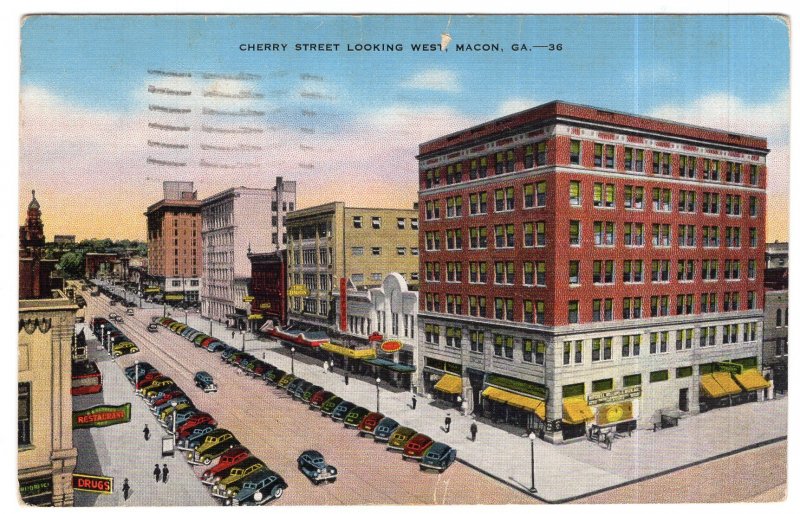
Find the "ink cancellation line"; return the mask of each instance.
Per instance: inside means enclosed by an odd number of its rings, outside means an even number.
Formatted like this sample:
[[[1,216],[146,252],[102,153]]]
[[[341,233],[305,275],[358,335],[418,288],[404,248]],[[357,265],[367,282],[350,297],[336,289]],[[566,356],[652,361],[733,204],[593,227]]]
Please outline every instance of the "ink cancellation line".
[[[202,150],[219,151],[258,151],[263,150],[263,146],[241,144],[235,147],[225,146],[212,145],[208,144],[201,144],[200,147]]]
[[[170,161],[157,159],[149,157],[147,159],[147,163],[152,164],[163,166],[180,167],[186,166],[186,162]]]
[[[260,169],[262,164],[254,163],[243,163],[229,164],[215,163],[211,162],[201,159],[200,164],[201,167],[215,168],[220,169]]]
[[[239,91],[238,93],[227,93],[215,90],[204,90],[202,96],[207,97],[218,97],[222,98],[243,99],[259,99],[264,97],[264,94],[246,90]]]
[[[191,127],[185,126],[181,126],[169,125],[151,122],[147,124],[149,127],[161,130],[174,131],[189,131]]]
[[[176,77],[187,78],[193,75],[189,72],[181,72],[169,71],[153,69],[148,69],[147,72],[148,74],[161,76]]]
[[[160,87],[156,87],[152,85],[148,85],[148,92],[156,94],[162,94],[180,96],[190,96],[192,92],[188,90],[178,90],[167,88]]]
[[[263,133],[264,129],[252,127],[245,127],[229,128],[215,127],[204,125],[202,125],[201,129],[203,132],[216,133],[239,134],[244,134]]]
[[[152,104],[149,105],[149,110],[174,114],[182,114],[191,113],[191,108],[176,108],[168,107]]]
[[[148,140],[148,146],[163,148],[178,149],[187,149],[189,145],[185,144],[177,144],[167,143],[156,141]]]
[[[252,116],[262,116],[266,113],[264,111],[260,111],[248,109],[243,108],[238,111],[233,111],[212,109],[204,107],[202,110],[202,115],[212,115],[235,116],[239,116],[243,117]]]
[[[242,72],[234,75],[229,74],[207,73],[203,73],[202,76],[203,79],[216,80],[216,79],[244,81],[261,80],[262,77],[260,75]]]

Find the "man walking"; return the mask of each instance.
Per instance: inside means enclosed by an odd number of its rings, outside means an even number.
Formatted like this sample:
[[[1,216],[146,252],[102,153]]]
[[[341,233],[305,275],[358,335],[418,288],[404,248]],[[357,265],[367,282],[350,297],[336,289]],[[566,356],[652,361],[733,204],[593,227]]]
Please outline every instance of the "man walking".
[[[473,421],[470,427],[470,431],[473,443],[474,442],[475,442],[478,429],[477,424]]]
[[[124,478],[123,488],[122,486],[124,501],[128,500],[130,488],[128,478]]]
[[[149,428],[147,424],[145,424],[143,431],[145,441],[148,441],[150,437],[150,432]]]
[[[156,482],[159,482],[161,477],[161,470],[158,464],[156,464],[153,473]]]
[[[417,402],[417,398],[415,394],[413,394],[412,397],[411,402],[411,406],[412,410],[415,410],[416,408]]]
[[[166,483],[168,479],[169,470],[166,463],[164,463],[162,467],[164,469],[162,470],[163,476],[163,483]]]
[[[323,373],[327,373],[328,369],[328,362],[326,359],[323,363],[322,368],[323,366]]]
[[[451,416],[449,412],[446,416],[444,423],[445,423],[445,432],[448,433],[449,433],[451,424]]]
[[[349,372],[345,372],[344,378],[344,382],[346,386],[349,385]]]

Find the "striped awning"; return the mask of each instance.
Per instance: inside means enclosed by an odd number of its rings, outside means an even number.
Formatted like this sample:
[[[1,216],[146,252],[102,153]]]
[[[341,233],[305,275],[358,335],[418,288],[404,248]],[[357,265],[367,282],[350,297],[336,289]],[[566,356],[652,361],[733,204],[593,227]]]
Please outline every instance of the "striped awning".
[[[329,352],[338,354],[353,359],[373,359],[377,356],[374,348],[357,348],[359,349],[349,348],[329,342],[325,342],[320,345],[320,348]]]

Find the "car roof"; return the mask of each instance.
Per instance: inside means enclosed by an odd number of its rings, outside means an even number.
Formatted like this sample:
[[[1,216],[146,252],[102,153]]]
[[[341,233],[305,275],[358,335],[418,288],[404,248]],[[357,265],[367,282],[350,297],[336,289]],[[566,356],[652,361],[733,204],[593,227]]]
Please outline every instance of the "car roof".
[[[425,434],[419,433],[418,433],[413,436],[412,440],[416,442],[426,442],[432,440],[432,438],[431,438]]]
[[[324,458],[322,454],[319,451],[315,450],[306,450],[300,455],[305,456],[307,456],[311,458]]]
[[[442,454],[451,449],[450,446],[444,443],[440,442],[434,442],[431,446],[429,451],[432,453],[437,453]]]

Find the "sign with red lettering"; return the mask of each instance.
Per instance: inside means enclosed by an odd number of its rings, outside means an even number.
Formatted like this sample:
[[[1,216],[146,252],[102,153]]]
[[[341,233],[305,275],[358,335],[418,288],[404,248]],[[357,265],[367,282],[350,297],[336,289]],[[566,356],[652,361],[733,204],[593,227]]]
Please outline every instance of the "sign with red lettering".
[[[402,342],[397,340],[388,340],[381,343],[380,347],[381,351],[388,353],[399,351],[403,346]]]
[[[73,473],[73,489],[81,491],[103,494],[113,494],[113,478],[109,477],[88,475]]]
[[[99,427],[103,427],[121,423],[125,423],[130,421],[131,404],[127,403],[119,406],[112,406],[100,405],[87,409],[73,412],[73,429]]]

